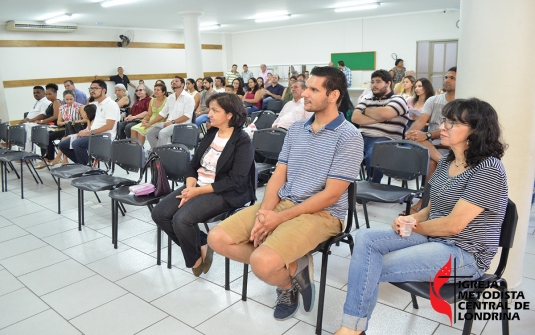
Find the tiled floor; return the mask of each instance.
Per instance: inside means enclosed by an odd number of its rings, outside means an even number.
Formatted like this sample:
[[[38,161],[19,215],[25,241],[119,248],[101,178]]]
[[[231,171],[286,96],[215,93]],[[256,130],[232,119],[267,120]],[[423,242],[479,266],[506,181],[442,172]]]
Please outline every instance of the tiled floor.
[[[156,265],[156,229],[146,208],[127,207],[127,215],[119,218],[119,249],[113,249],[111,241],[110,201],[106,194],[101,193],[102,205],[90,194],[85,195],[86,225],[81,233],[77,229],[76,191],[66,180],[62,184],[62,215],[57,215],[56,188],[48,172],[41,172],[45,185],[38,185],[25,173],[25,200],[20,199],[20,185],[13,173],[9,174],[9,192],[0,194],[0,335],[62,334],[159,334],[209,335],[238,334],[284,334],[291,335],[314,334],[316,307],[310,314],[301,310],[290,320],[278,322],[272,318],[275,295],[274,289],[260,281],[250,272],[247,302],[240,301],[243,265],[231,262],[231,291],[224,291],[224,258],[217,255],[209,273],[196,279],[186,267],[178,247],[173,248],[173,268],[167,269],[165,262],[160,266]],[[408,294],[386,283],[381,285],[378,304],[371,320],[368,334],[461,335],[462,322],[450,327],[447,318],[434,312],[428,302],[420,299],[420,310],[413,310]],[[348,246],[343,245],[334,249],[329,261],[324,319],[324,334],[332,333],[338,328],[347,288],[347,275],[350,258]],[[532,334],[535,327],[535,269],[535,211],[533,211],[528,232],[522,288],[532,308],[520,314],[521,321],[511,321],[511,335]],[[403,208],[399,205],[372,204],[369,209],[373,227],[388,229],[392,220]],[[499,323],[495,321],[476,321],[472,332],[483,335],[501,334]],[[320,255],[315,255],[315,278],[319,279]],[[162,255],[167,255],[167,239],[163,238]],[[259,199],[263,197],[264,187],[258,190]],[[128,176],[121,169],[119,175]]]

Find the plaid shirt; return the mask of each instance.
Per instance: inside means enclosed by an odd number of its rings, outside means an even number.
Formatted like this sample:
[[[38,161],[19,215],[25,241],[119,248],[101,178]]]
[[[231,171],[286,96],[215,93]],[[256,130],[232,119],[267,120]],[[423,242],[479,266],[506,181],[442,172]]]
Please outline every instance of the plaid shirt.
[[[340,70],[344,73],[345,77],[346,75],[347,82],[347,86],[348,88],[351,87],[352,83],[352,76],[351,71],[347,66]]]

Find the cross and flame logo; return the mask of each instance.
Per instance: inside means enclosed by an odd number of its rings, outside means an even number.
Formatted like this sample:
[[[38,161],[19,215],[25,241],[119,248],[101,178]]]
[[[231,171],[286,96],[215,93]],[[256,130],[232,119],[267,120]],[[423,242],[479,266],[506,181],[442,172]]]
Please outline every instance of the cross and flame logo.
[[[447,315],[450,320],[450,327],[452,324],[452,311],[451,307],[447,301],[440,295],[440,290],[443,285],[447,282],[450,276],[451,272],[451,266],[452,256],[450,255],[449,259],[446,263],[436,274],[433,281],[430,281],[430,301],[433,308],[436,312]]]

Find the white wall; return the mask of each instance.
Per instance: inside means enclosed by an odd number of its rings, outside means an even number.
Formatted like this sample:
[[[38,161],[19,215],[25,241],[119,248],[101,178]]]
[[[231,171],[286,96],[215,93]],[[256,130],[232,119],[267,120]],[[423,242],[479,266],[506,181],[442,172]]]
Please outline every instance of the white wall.
[[[427,40],[458,39],[459,33],[456,23],[459,18],[459,11],[447,11],[404,15],[322,23],[251,32],[238,33],[232,34],[233,56],[233,62],[239,64],[246,63],[250,66],[257,66],[263,63],[270,65],[311,64],[327,64],[330,60],[330,53],[349,52],[376,51],[376,63],[377,69],[391,69],[394,65],[394,61],[391,57],[391,53],[396,53],[398,57],[404,59],[406,69],[414,69],[416,65],[416,41]],[[358,87],[365,81],[370,81],[371,71],[353,71],[353,87]],[[260,53],[257,46],[263,45],[264,49]]]
[[[115,74],[118,66],[122,66],[127,74],[179,73],[186,72],[185,49],[114,48],[18,47],[5,47],[0,49],[0,78],[5,81],[38,78],[73,77],[98,75],[102,76]],[[61,40],[84,41],[119,41],[118,35],[125,33],[125,29],[98,28],[88,28],[82,27],[75,33],[50,33],[10,32],[6,31],[5,26],[0,28],[0,40]],[[6,120],[21,119],[24,112],[28,111],[33,106],[32,87],[4,88],[5,105],[0,97],[0,118]],[[135,35],[134,42],[184,43],[183,33],[175,31],[149,30],[134,30]],[[224,71],[223,56],[223,50],[202,50],[203,71],[207,72]],[[201,34],[201,40],[203,44],[223,44],[222,34]],[[87,92],[90,83],[75,83],[77,88]],[[151,88],[155,80],[147,80],[146,84]],[[57,83],[60,87],[59,98],[63,91],[63,83]],[[131,77],[132,81],[137,84],[136,77]],[[133,89],[130,87],[130,95],[133,96]],[[110,87],[112,82],[107,82]]]

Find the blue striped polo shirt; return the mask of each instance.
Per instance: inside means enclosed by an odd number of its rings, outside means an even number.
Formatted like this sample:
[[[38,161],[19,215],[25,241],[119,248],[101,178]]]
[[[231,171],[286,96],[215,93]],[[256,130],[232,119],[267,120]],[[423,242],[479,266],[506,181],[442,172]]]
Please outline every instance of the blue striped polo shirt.
[[[286,135],[283,147],[278,159],[279,163],[287,164],[287,181],[280,189],[278,194],[281,199],[290,200],[297,205],[324,189],[328,178],[353,182],[358,175],[363,155],[363,139],[358,129],[344,119],[343,113],[339,113],[338,117],[315,133],[311,130],[315,115],[307,120],[299,120],[292,125]],[[347,190],[337,202],[325,209],[335,217],[344,221],[348,206]]]

